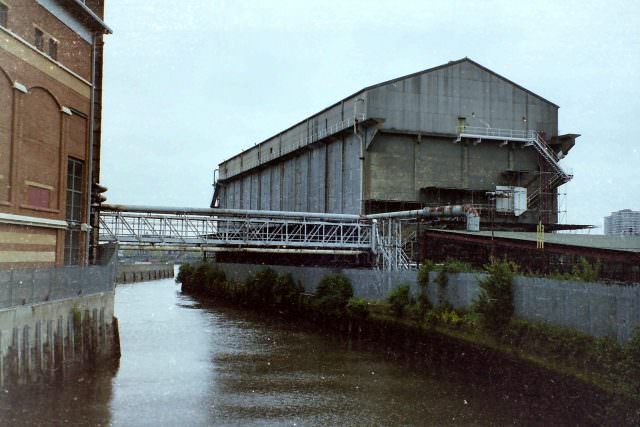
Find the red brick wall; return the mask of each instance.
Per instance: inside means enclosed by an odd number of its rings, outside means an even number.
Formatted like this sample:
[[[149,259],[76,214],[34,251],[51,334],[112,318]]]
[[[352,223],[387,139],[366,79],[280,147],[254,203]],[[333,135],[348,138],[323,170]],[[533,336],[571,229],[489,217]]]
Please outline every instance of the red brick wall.
[[[20,164],[18,171],[18,185],[22,187],[19,196],[20,208],[34,209],[29,203],[27,196],[30,187],[29,182],[50,186],[51,191],[48,209],[59,212],[60,180],[60,169],[64,152],[61,152],[61,127],[63,118],[57,103],[48,91],[37,87],[32,89],[28,95],[24,96],[22,114],[22,131],[21,144],[19,148]]]
[[[9,201],[10,164],[11,152],[12,115],[13,95],[13,91],[9,78],[2,72],[0,72],[0,104],[3,108],[0,108],[0,206]]]
[[[72,157],[84,161],[84,172],[83,183],[87,183],[90,102],[87,85],[82,91],[64,84],[46,69],[52,67],[58,67],[53,61],[46,67],[32,65],[0,47],[0,212],[50,219],[64,220],[66,215],[66,188],[67,158]],[[9,8],[8,28],[30,43],[34,42],[34,24],[59,41],[58,56],[59,61],[85,79],[90,79],[91,57],[90,45],[32,0],[2,0]],[[27,254],[43,251],[55,254],[55,264],[60,265],[64,263],[64,231],[49,229],[0,224],[0,236],[16,236],[10,233],[24,232],[26,236],[45,233],[52,237],[44,245],[32,243],[30,247],[16,243],[9,247],[0,242],[0,268],[6,267],[2,254],[3,249],[7,250],[5,259],[18,259],[17,251],[23,250]],[[49,208],[29,206],[29,189],[34,182],[41,196],[42,189],[50,189]],[[51,265],[53,261],[22,262],[18,267],[26,267],[34,265]],[[13,82],[18,82],[28,89],[27,94],[13,88]],[[88,222],[86,207],[86,193],[83,205],[83,222]],[[73,115],[64,114],[61,110],[62,106],[76,111]],[[53,250],[51,241],[54,237]]]
[[[45,47],[43,51],[47,52],[47,43],[49,35],[58,41],[58,61],[87,80],[91,79],[91,45],[33,0],[2,0],[9,8],[7,28],[35,46],[35,27],[40,28],[45,34]]]

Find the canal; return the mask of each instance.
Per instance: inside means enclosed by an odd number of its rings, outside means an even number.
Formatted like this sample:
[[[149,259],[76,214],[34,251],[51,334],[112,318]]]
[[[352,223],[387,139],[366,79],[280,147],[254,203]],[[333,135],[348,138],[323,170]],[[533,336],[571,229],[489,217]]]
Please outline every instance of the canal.
[[[441,359],[418,364],[399,358],[393,358],[378,350],[370,350],[362,343],[354,343],[305,331],[302,327],[279,320],[215,305],[203,305],[190,297],[182,295],[172,279],[118,286],[116,294],[116,310],[120,326],[122,357],[118,365],[77,374],[68,374],[51,384],[22,388],[16,391],[3,390],[0,399],[0,425],[114,425],[119,426],[282,425],[297,426],[442,425],[588,425],[602,422],[608,403],[567,389],[550,378],[545,389],[527,387],[527,378],[496,384],[489,376],[475,375],[470,378],[468,371]]]

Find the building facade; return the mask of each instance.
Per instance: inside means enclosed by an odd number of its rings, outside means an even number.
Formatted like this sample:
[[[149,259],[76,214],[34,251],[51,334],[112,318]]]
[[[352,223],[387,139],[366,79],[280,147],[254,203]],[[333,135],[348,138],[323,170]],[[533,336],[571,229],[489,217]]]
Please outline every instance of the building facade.
[[[640,236],[640,211],[634,211],[629,209],[625,209],[616,212],[612,212],[611,215],[604,218],[604,235],[623,235]]]
[[[533,225],[539,222],[553,224],[557,222],[557,187],[571,178],[561,170],[558,161],[574,146],[576,134],[558,135],[558,106],[467,58],[365,88],[220,164],[211,207],[362,214],[450,204],[471,203],[481,208],[484,216],[489,215],[495,202],[488,193],[495,192],[497,187],[524,188],[528,193],[529,208],[516,215],[500,215],[496,220],[505,223]]]
[[[103,35],[111,32],[103,21],[104,0],[0,0],[0,268],[20,268],[88,263],[91,243],[97,243],[97,236],[92,234],[92,225],[97,226],[97,217],[91,213],[92,194],[104,190],[98,185],[99,177]]]

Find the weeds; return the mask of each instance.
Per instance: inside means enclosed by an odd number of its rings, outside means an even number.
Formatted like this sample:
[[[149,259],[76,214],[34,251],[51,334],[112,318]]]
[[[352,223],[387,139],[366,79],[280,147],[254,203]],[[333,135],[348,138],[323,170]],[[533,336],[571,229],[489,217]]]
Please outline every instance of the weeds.
[[[353,291],[350,280],[344,275],[340,273],[327,274],[319,283],[315,293],[314,304],[317,309],[327,314],[341,316],[346,312],[346,308],[349,301],[353,296]]]
[[[438,286],[438,293],[437,291],[438,299],[438,306],[440,307],[445,305],[447,301],[447,288],[449,281],[448,275],[444,271],[440,270],[436,276],[435,281]]]
[[[387,300],[390,305],[390,309],[392,313],[395,317],[402,317],[404,311],[406,307],[412,303],[412,300],[410,294],[410,286],[407,284],[401,284],[391,291],[387,299]]]
[[[428,298],[428,288],[430,280],[429,274],[434,269],[434,265],[431,261],[427,260],[420,267],[417,273],[417,282],[419,286],[420,290],[417,298],[417,302],[419,311],[419,315],[420,319],[424,319],[425,316],[432,306]]]
[[[347,305],[347,312],[353,316],[360,319],[364,319],[368,318],[370,313],[369,308],[369,304],[367,300],[360,298],[350,298]]]
[[[493,332],[499,332],[509,324],[514,312],[512,280],[517,268],[515,264],[507,260],[495,261],[485,266],[488,275],[479,282],[481,293],[475,302],[473,308],[481,317],[482,326],[486,329]]]

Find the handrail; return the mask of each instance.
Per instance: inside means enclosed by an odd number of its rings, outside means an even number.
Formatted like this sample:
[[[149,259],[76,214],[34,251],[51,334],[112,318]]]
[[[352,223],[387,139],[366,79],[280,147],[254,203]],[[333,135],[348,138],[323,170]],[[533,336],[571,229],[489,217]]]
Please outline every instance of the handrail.
[[[508,129],[485,127],[461,125],[457,127],[457,134],[467,134],[485,136],[525,139],[531,139],[535,137],[536,132],[532,130],[524,130]]]
[[[564,184],[572,179],[573,175],[565,171],[560,165],[558,156],[542,137],[540,132],[533,130],[528,130],[506,129],[476,126],[458,125],[457,130],[459,136],[457,142],[462,137],[477,137],[482,139],[482,137],[497,138],[503,138],[506,140],[517,140],[525,142],[528,145],[533,146],[537,153],[543,157],[547,163],[551,165],[554,175],[550,180],[548,185],[551,187],[556,187]],[[532,202],[539,196],[540,190],[536,189],[528,193],[528,202]]]

